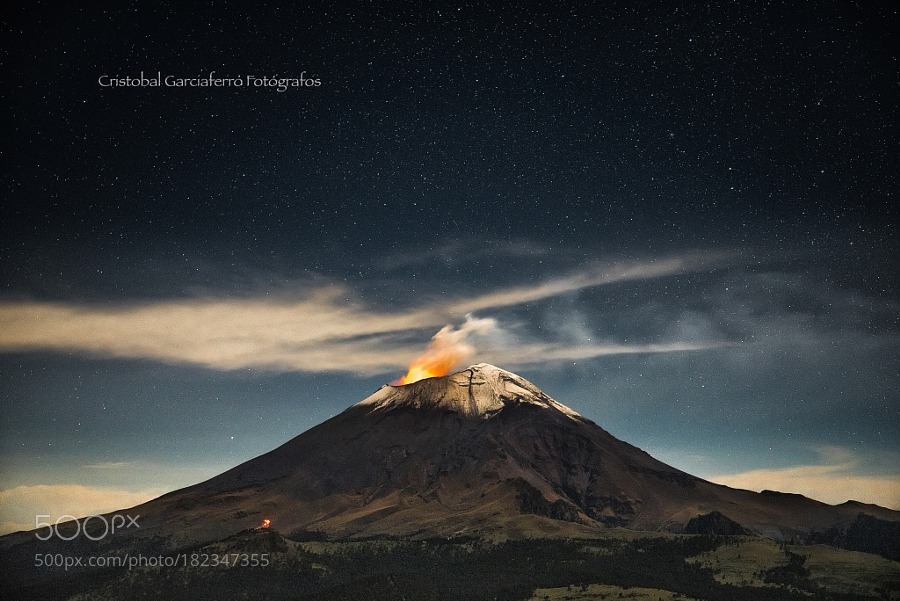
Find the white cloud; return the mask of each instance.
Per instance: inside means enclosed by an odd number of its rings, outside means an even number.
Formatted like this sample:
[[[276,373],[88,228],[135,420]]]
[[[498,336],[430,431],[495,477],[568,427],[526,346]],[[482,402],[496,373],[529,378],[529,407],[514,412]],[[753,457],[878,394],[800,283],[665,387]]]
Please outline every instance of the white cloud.
[[[246,368],[313,372],[336,371],[369,375],[394,371],[422,351],[421,342],[410,343],[411,335],[424,329],[437,329],[475,311],[485,311],[543,299],[586,288],[626,281],[672,276],[720,265],[723,254],[691,255],[654,260],[592,265],[567,276],[539,283],[392,312],[371,310],[340,286],[323,286],[310,290],[303,299],[293,301],[261,299],[195,299],[113,307],[41,302],[0,302],[0,351],[62,350],[125,358],[149,358],[165,362],[194,364],[224,371]],[[674,345],[636,351],[634,347],[612,345],[571,349],[555,348],[541,360],[563,360],[627,352],[668,352],[694,349],[691,345]]]
[[[870,475],[862,472],[860,459],[848,450],[838,447],[819,448],[822,461],[816,464],[800,465],[775,469],[762,469],[727,475],[716,475],[708,477],[710,481],[732,487],[757,491],[766,489],[800,494],[831,504],[838,504],[851,500],[875,504],[900,511],[900,478],[893,476]]]
[[[36,528],[36,519],[42,523],[48,522],[53,523],[61,516],[73,516],[77,518],[129,508],[150,500],[168,492],[169,488],[153,488],[135,491],[70,484],[42,485],[20,486],[0,491],[0,535],[20,530],[30,530]]]
[[[707,270],[723,262],[729,255],[722,253],[709,253],[670,257],[657,260],[622,262],[589,266],[565,277],[543,281],[532,285],[507,289],[467,299],[462,299],[453,304],[454,310],[461,313],[468,313],[488,309],[511,306],[523,303],[552,297],[587,288],[629,281],[652,279],[690,273],[700,270]]]
[[[587,345],[566,345],[550,343],[535,343],[518,345],[514,347],[486,351],[482,354],[487,361],[510,367],[557,362],[585,360],[602,356],[634,354],[646,354],[699,351],[725,347],[727,343],[714,342],[706,343],[679,343],[649,344],[621,344],[611,343]]]

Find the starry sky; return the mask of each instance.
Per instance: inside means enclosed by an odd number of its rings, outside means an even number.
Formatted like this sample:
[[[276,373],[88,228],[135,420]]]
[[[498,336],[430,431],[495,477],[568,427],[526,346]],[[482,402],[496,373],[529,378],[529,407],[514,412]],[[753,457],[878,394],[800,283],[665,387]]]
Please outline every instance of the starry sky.
[[[448,326],[472,349],[463,366],[484,360],[518,373],[617,436],[688,472],[734,486],[797,491],[834,504],[852,498],[900,509],[900,288],[897,189],[898,140],[897,9],[886,2],[833,1],[798,5],[753,1],[684,8],[658,3],[475,3],[313,2],[279,6],[264,2],[116,3],[66,7],[16,3],[2,24],[0,284],[0,523],[3,531],[32,526],[34,513],[80,514],[120,508],[204,479],[273,448],[397,379],[441,327]],[[104,82],[143,77],[165,79],[160,86],[106,86]],[[241,83],[214,87],[164,85],[213,77]]]

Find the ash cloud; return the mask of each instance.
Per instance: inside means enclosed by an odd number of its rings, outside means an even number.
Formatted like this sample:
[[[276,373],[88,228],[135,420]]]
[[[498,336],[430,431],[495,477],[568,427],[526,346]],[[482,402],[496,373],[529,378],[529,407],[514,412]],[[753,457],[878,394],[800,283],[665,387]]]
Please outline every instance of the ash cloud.
[[[466,318],[464,323],[457,328],[450,324],[444,326],[433,336],[425,352],[410,363],[410,370],[406,377],[401,380],[402,383],[408,383],[425,375],[444,375],[476,356],[477,351],[472,339],[484,336],[497,329],[497,321],[490,318],[476,318],[469,314]]]

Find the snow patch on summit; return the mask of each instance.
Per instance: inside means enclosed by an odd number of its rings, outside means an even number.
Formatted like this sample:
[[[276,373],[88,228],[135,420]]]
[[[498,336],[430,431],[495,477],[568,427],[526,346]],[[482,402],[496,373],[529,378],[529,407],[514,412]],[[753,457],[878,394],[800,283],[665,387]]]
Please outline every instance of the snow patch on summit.
[[[554,409],[574,419],[582,419],[578,413],[551,398],[529,381],[515,374],[486,363],[480,363],[448,376],[429,378],[401,386],[386,385],[374,394],[356,404],[361,407],[371,407],[373,412],[401,406],[419,408],[441,408],[471,416],[488,418],[508,405],[527,404],[549,409]]]

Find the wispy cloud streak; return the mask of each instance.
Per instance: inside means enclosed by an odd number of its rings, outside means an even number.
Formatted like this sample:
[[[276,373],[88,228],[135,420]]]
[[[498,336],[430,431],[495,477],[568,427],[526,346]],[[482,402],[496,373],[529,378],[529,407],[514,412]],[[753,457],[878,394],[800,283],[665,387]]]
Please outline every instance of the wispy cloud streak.
[[[590,266],[569,275],[535,284],[450,300],[393,312],[371,310],[341,287],[324,286],[310,290],[302,300],[216,299],[182,300],[111,308],[47,302],[0,302],[0,351],[59,350],[129,358],[146,358],[165,362],[194,364],[222,370],[253,369],[318,372],[335,371],[369,375],[396,370],[421,351],[421,340],[409,341],[419,331],[438,328],[474,312],[484,312],[561,295],[578,290],[621,282],[667,277],[713,267],[723,262],[720,253],[669,258],[658,260]],[[542,361],[563,360],[633,352],[669,352],[695,350],[704,344],[678,344],[633,346],[612,344],[591,346],[539,345],[496,351],[496,355],[509,359],[508,364],[527,363],[529,353],[540,352]]]
[[[726,253],[708,253],[665,258],[657,260],[639,261],[592,266],[564,277],[542,281],[534,285],[512,288],[458,301],[452,305],[456,312],[465,313],[510,306],[544,299],[580,290],[599,286],[639,280],[648,280],[690,273],[700,270],[708,270],[724,263],[731,256]]]
[[[502,365],[512,367],[557,362],[584,360],[598,357],[616,355],[650,354],[699,351],[708,350],[729,346],[727,342],[712,341],[703,343],[683,342],[656,344],[621,344],[613,343],[586,345],[567,345],[551,343],[533,343],[518,345],[513,348],[503,348],[485,352],[486,360]]]

